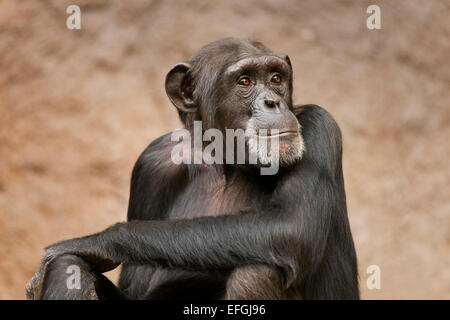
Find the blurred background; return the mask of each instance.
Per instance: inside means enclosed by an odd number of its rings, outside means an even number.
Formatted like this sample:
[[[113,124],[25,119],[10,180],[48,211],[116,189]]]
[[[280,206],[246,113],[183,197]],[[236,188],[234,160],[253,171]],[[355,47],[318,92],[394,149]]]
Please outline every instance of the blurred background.
[[[80,236],[99,231],[116,222],[125,220],[131,171],[137,157],[154,138],[182,126],[164,91],[164,75],[176,63],[187,59],[203,45],[226,36],[250,37],[261,41],[276,52],[289,54],[294,68],[294,99],[296,103],[316,103],[328,109],[342,128],[344,143],[344,171],[350,221],[358,255],[362,299],[450,299],[450,134],[449,1],[242,1],[109,1],[105,0],[73,1],[0,1],[0,299],[25,299],[24,287],[36,269],[47,245],[59,240]],[[368,30],[366,9],[370,3],[381,7],[381,30]],[[81,7],[81,30],[68,30],[66,9],[72,3]],[[381,290],[368,290],[366,268],[374,264],[381,268]],[[116,280],[119,272],[113,271],[107,275]]]

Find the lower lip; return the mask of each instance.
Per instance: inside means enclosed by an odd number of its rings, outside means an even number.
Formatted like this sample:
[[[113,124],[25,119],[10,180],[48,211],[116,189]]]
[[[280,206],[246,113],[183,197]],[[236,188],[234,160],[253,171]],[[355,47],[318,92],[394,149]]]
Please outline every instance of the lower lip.
[[[298,133],[297,132],[282,132],[278,134],[268,135],[258,135],[258,137],[265,138],[283,137],[288,136],[298,135]]]

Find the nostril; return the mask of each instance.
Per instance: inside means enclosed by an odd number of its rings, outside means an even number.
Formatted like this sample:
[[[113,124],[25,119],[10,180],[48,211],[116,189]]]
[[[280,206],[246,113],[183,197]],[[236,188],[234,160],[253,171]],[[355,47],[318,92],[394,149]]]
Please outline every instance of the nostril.
[[[267,99],[263,100],[265,101],[266,106],[270,108],[274,108],[278,106],[279,104],[279,102],[273,100]]]

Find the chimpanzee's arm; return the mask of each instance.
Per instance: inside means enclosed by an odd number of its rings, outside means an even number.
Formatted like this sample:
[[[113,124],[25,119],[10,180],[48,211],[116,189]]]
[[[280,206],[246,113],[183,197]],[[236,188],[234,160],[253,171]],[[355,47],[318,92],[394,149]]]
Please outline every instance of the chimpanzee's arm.
[[[85,237],[61,242],[49,247],[49,253],[53,250],[57,255],[61,252],[75,254],[95,263],[104,260],[116,263],[142,264],[157,265],[195,270],[230,270],[234,267],[250,263],[259,263],[279,267],[288,272],[296,270],[294,257],[297,255],[298,233],[295,222],[280,217],[280,213],[268,214],[243,213],[243,214],[168,221],[134,221],[116,224],[102,232]]]

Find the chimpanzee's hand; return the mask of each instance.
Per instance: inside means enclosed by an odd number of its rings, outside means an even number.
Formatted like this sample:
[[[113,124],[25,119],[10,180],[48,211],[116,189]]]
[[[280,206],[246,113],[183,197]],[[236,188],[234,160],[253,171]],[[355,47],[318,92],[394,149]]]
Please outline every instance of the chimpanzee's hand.
[[[42,288],[45,276],[47,269],[47,267],[51,260],[50,256],[45,255],[43,259],[42,259],[37,271],[35,273],[32,277],[31,279],[26,286],[26,296],[28,300],[38,300],[41,298]]]
[[[37,270],[26,287],[26,295],[29,300],[40,299],[42,292],[44,280],[47,273],[49,264],[56,258],[66,254],[70,254],[78,256],[90,264],[93,272],[101,273],[109,271],[117,267],[121,262],[111,260],[103,256],[102,257],[95,253],[99,251],[92,248],[96,243],[92,241],[94,240],[91,235],[87,237],[77,238],[58,242],[47,247],[44,258],[42,260]]]
[[[72,254],[80,257],[84,260],[92,265],[92,271],[99,273],[103,273],[116,268],[121,262],[119,261],[114,261],[107,256],[107,251],[105,248],[101,247],[102,241],[98,240],[102,237],[97,237],[98,233],[93,235],[77,238],[61,241],[46,247],[46,252],[45,257],[50,259],[65,254]]]

